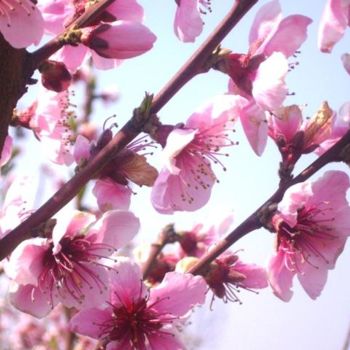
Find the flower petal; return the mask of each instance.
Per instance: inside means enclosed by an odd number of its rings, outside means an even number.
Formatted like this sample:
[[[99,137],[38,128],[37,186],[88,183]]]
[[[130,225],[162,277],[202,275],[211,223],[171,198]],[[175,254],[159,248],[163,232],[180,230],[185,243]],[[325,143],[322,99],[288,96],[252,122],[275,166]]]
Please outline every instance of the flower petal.
[[[156,310],[160,313],[168,313],[179,316],[183,316],[195,305],[204,303],[207,290],[207,284],[201,276],[194,276],[188,273],[171,272],[166,274],[161,284],[151,290],[149,303],[154,304],[152,308]]]

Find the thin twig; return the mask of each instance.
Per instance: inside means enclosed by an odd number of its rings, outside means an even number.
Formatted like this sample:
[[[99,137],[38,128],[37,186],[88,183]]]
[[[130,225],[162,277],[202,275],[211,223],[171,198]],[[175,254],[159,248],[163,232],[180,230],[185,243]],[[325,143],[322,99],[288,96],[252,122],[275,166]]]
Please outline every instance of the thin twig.
[[[348,131],[336,144],[317,159],[297,176],[289,181],[281,185],[273,195],[266,201],[252,214],[245,220],[234,230],[223,239],[218,242],[213,249],[212,249],[195,264],[189,271],[190,273],[197,274],[201,274],[202,271],[205,271],[206,267],[238,240],[247,234],[255,230],[264,227],[260,219],[262,210],[274,205],[281,201],[286,190],[293,185],[306,181],[308,179],[325,165],[334,161],[339,161],[339,155],[343,148],[350,143],[350,131]]]

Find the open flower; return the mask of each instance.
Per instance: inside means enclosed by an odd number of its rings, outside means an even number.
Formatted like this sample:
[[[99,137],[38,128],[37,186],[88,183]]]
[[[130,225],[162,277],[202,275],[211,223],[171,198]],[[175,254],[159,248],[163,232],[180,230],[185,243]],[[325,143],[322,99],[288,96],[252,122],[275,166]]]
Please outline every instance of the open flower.
[[[16,283],[12,286],[10,297],[12,304],[20,310],[38,317],[43,317],[56,305],[60,302],[69,307],[81,308],[100,304],[106,297],[108,283],[109,259],[116,249],[123,246],[134,237],[139,228],[139,220],[130,212],[117,210],[106,213],[97,221],[93,215],[81,212],[75,213],[67,225],[58,225],[53,229],[52,238],[36,238],[22,242],[12,254],[6,272]]]
[[[333,269],[337,259],[344,247],[347,237],[350,233],[350,208],[346,198],[346,193],[350,185],[348,176],[340,171],[328,171],[318,180],[314,182],[305,182],[294,186],[287,190],[272,221],[277,233],[277,241],[276,254],[270,259],[268,277],[275,294],[284,301],[289,301],[293,294],[291,289],[294,276],[296,275],[307,294],[313,299],[319,296],[326,282],[329,269]]]
[[[153,186],[151,198],[154,207],[158,212],[170,214],[176,211],[194,211],[205,205],[208,201],[211,193],[211,189],[217,180],[211,166],[212,162],[222,164],[217,157],[223,154],[221,149],[234,145],[227,132],[233,130],[234,120],[238,114],[241,98],[235,96],[223,95],[213,99],[192,114],[184,125],[173,129],[167,137],[163,155],[165,166],[161,171]],[[161,140],[156,140],[162,144]]]
[[[15,48],[24,48],[32,44],[38,44],[43,34],[44,28],[44,24],[42,16],[40,12],[31,0],[23,0],[19,1],[13,0],[2,1],[0,3],[0,32],[7,41]]]
[[[81,311],[73,317],[70,324],[73,331],[99,340],[107,350],[120,349],[126,350],[141,349],[181,349],[185,348],[176,337],[176,327],[183,318],[195,305],[205,303],[206,284],[202,277],[174,272],[166,274],[162,283],[148,291],[142,280],[142,276],[139,267],[128,260],[120,260],[115,266],[117,273],[112,273],[111,288],[107,304],[104,308],[91,308]]]
[[[205,9],[210,11],[210,0],[175,0],[177,4],[177,8],[175,16],[174,25],[174,30],[176,35],[181,41],[186,42],[194,42],[197,36],[202,32],[203,26],[203,21],[201,17],[202,14],[206,13]]]
[[[223,55],[223,59],[215,67],[230,76],[229,92],[240,95],[247,99],[247,106],[241,111],[240,118],[244,131],[250,144],[257,155],[261,155],[265,147],[267,139],[267,127],[265,111],[273,111],[281,106],[288,92],[285,79],[289,69],[288,58],[294,54],[305,40],[307,35],[307,27],[312,22],[310,18],[300,15],[293,15],[282,18],[281,8],[278,1],[274,0],[264,5],[257,13],[249,34],[249,49],[247,54],[233,53]]]

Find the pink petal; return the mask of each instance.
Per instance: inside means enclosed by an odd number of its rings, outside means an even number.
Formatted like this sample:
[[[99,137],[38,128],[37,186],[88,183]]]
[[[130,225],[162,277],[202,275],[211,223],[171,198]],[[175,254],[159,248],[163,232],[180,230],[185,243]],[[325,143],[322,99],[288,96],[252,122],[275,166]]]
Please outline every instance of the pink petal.
[[[89,232],[89,235],[96,233],[97,237],[96,241],[101,242],[115,248],[119,248],[123,247],[134,238],[138,231],[140,227],[140,221],[132,212],[119,210],[112,210],[103,214],[96,225],[95,224]]]
[[[249,142],[255,153],[259,156],[263,153],[266,145],[268,128],[266,119],[265,114],[261,108],[252,100],[241,110],[240,119],[246,136]]]
[[[119,20],[109,24],[103,24],[92,30],[90,29],[83,30],[82,42],[94,50],[101,56],[107,58],[125,59],[141,55],[152,48],[155,41],[156,37],[148,28],[138,22],[124,21]]]
[[[288,301],[292,298],[293,293],[291,289],[292,285],[292,281],[295,274],[295,272],[288,269],[285,264],[285,256],[283,251],[281,250],[273,256],[270,260],[268,267],[268,276],[269,282],[273,290],[274,294],[284,301]]]
[[[319,207],[323,203],[330,207],[334,208],[335,210],[344,207],[348,207],[348,202],[346,197],[346,193],[349,188],[350,184],[349,178],[347,174],[341,171],[327,171],[323,176],[316,181],[312,183],[312,187],[313,195],[309,201],[309,206],[315,206]],[[330,217],[334,214],[330,213]]]
[[[86,212],[73,211],[71,216],[60,217],[57,224],[54,229],[52,237],[54,246],[53,252],[56,253],[59,251],[60,241],[64,236],[72,237],[81,233],[92,223],[97,220],[94,215]]]
[[[179,316],[183,316],[195,305],[204,303],[207,290],[207,284],[201,276],[194,276],[188,273],[185,274],[177,272],[171,272],[166,274],[161,284],[151,290],[149,302],[151,306],[154,303],[152,308],[156,310],[160,313],[168,313]]]
[[[312,240],[312,245],[321,253],[313,255],[303,264],[301,273],[298,273],[298,278],[305,291],[312,299],[316,299],[321,293],[327,281],[328,270],[334,268],[337,259],[344,249],[346,238],[340,238],[324,241],[315,239]]]
[[[122,342],[112,341],[107,344],[106,349],[107,350],[134,350],[134,347],[131,346],[128,338],[124,338],[124,339]]]
[[[266,288],[268,285],[267,274],[265,269],[257,265],[253,264],[247,264],[240,262],[242,261],[237,261],[233,267],[234,270],[239,272],[243,274],[246,278],[240,284],[247,288],[251,288],[255,289]]]
[[[205,178],[206,188],[203,187],[194,183],[193,174],[189,168],[181,169],[180,175],[173,175],[165,169],[161,170],[153,186],[151,194],[151,199],[153,207],[159,212],[165,214],[170,214],[176,211],[194,211],[204,206],[209,200],[211,193],[211,189],[215,182],[215,177],[210,168],[206,168],[206,174],[209,174]],[[196,159],[193,159],[193,165],[195,165]]]
[[[128,210],[130,205],[131,197],[132,192],[130,188],[119,184],[107,178],[105,179],[101,179],[96,181],[95,185],[92,191],[97,200],[98,205],[100,210],[104,212],[109,210],[116,209]]]
[[[200,106],[187,120],[185,126],[190,129],[198,129],[201,131],[205,131],[211,128],[215,128],[218,124],[233,123],[242,107],[246,104],[246,99],[239,96],[235,96],[230,94],[224,95],[219,95],[212,98],[208,101]]]
[[[37,238],[29,240],[23,242],[14,250],[6,267],[6,271],[7,275],[18,283],[23,285],[30,284],[33,286],[38,286],[38,278],[44,267],[43,264],[43,260],[44,256],[48,249],[50,249],[46,239],[42,238]]]
[[[12,0],[8,0],[6,4],[1,7],[6,12],[3,12],[0,20],[0,32],[13,48],[24,48],[32,44],[38,44],[43,34],[43,29],[44,22],[41,14],[37,7],[29,0],[23,0],[20,2]]]
[[[262,109],[271,111],[279,108],[282,104],[287,94],[288,90],[285,82],[285,78],[288,72],[288,62],[284,55],[278,52],[274,53],[259,65],[253,84],[252,94],[256,102]]]
[[[278,0],[274,0],[269,2],[260,8],[256,15],[252,26],[250,30],[249,41],[250,45],[254,44],[260,41],[265,39],[271,31],[272,31],[276,28],[282,17],[281,8]]]
[[[348,74],[350,74],[350,54],[348,53],[344,53],[341,57],[342,62],[344,67]]]
[[[124,60],[115,59],[107,58],[101,56],[96,53],[95,51],[91,50],[91,55],[93,62],[94,67],[101,70],[107,70],[119,67],[123,62]]]
[[[52,300],[53,304],[48,300],[49,295],[46,293],[42,293],[39,288],[37,288],[31,285],[23,285],[12,284],[9,291],[9,296],[11,304],[19,310],[23,312],[27,313],[38,318],[44,317],[52,310],[52,306],[55,306],[57,304],[57,300]]]
[[[155,333],[149,335],[148,338],[152,349],[173,350],[184,350],[185,346],[172,334],[167,329],[163,332],[153,332]]]
[[[296,133],[300,130],[302,123],[303,118],[302,113],[298,105],[292,105],[287,107],[283,107],[275,111],[273,116],[269,116],[268,120],[269,124],[269,135],[275,140],[282,136],[284,137],[287,142],[291,142]]]
[[[117,306],[122,304],[126,305],[144,298],[147,293],[147,289],[142,280],[142,274],[139,266],[127,258],[119,257],[114,269],[115,273],[112,271],[110,286],[110,301],[113,305]]]
[[[295,185],[291,187],[286,191],[282,200],[278,205],[278,211],[283,215],[283,219],[290,225],[288,226],[294,227],[297,223],[297,211],[305,205],[308,201],[312,194],[311,184],[309,182],[300,183]]]
[[[138,22],[142,22],[144,16],[144,12],[142,6],[141,6],[134,0],[120,0],[116,1],[113,1],[105,10],[115,16],[116,19],[121,20],[125,20]]]
[[[166,144],[163,150],[163,156],[165,163],[165,165],[169,172],[174,175],[178,175],[182,170],[175,166],[176,160],[176,156],[180,154],[185,147],[192,142],[198,130],[186,129],[174,129],[169,135],[166,141]]]
[[[346,28],[349,24],[349,18],[350,0],[328,0],[323,12],[320,22],[319,26],[318,35],[318,45],[319,49],[323,52],[330,53],[337,42],[341,39],[344,34]]]
[[[83,161],[87,161],[91,157],[90,150],[90,141],[85,137],[81,135],[78,135],[77,137],[74,145],[73,156],[75,160],[78,164]]]
[[[65,28],[64,25],[65,21],[73,16],[75,11],[73,3],[67,0],[62,0],[58,1],[54,0],[42,0],[38,3],[38,7],[43,15],[44,21],[44,25],[45,29],[48,33],[55,34],[59,34],[63,32]]]
[[[174,29],[175,33],[180,40],[184,42],[194,42],[197,36],[201,33],[203,28],[203,24],[198,7],[198,0],[181,0],[179,5],[176,11],[174,23]]]
[[[106,322],[110,321],[112,317],[112,311],[108,308],[103,310],[96,308],[90,308],[81,311],[74,315],[70,321],[69,326],[70,330],[77,333],[88,336],[95,339],[99,339],[101,336],[101,326]]]
[[[300,15],[293,15],[285,18],[281,21],[275,29],[269,36],[261,47],[259,48],[258,53],[263,53],[267,56],[271,55],[275,52],[281,52],[285,57],[289,57],[295,53],[300,47],[307,37],[307,27],[311,24],[312,20],[310,18]]]
[[[57,297],[62,304],[69,308],[73,307],[77,309],[83,309],[100,306],[107,300],[108,296],[109,275],[106,268],[97,264],[89,263],[81,263],[79,267],[75,266],[75,273],[81,275],[81,280],[76,280],[66,279],[65,285],[61,288],[55,287],[52,294],[57,295]],[[77,283],[79,286],[79,294],[83,297],[81,298],[73,294]],[[98,251],[96,251],[97,255]]]
[[[74,46],[66,45],[56,53],[50,58],[57,61],[64,62],[64,63],[69,71],[73,72],[73,73],[78,69],[85,59],[88,51],[88,48],[83,45]]]

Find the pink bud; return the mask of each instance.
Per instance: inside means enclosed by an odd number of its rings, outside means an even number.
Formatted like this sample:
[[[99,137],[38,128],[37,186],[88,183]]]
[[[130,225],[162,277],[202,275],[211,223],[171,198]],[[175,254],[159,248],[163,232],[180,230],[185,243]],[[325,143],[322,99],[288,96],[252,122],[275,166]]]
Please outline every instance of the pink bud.
[[[64,63],[50,60],[47,60],[41,65],[39,69],[42,75],[42,83],[44,87],[50,90],[57,92],[61,92],[67,89],[71,82],[71,76]]]
[[[83,34],[81,38],[82,43],[95,51],[101,56],[106,58],[123,59],[131,58],[142,54],[152,48],[157,37],[146,27],[139,23],[131,21],[117,21],[110,24],[105,23],[91,29],[92,28],[83,29]]]

